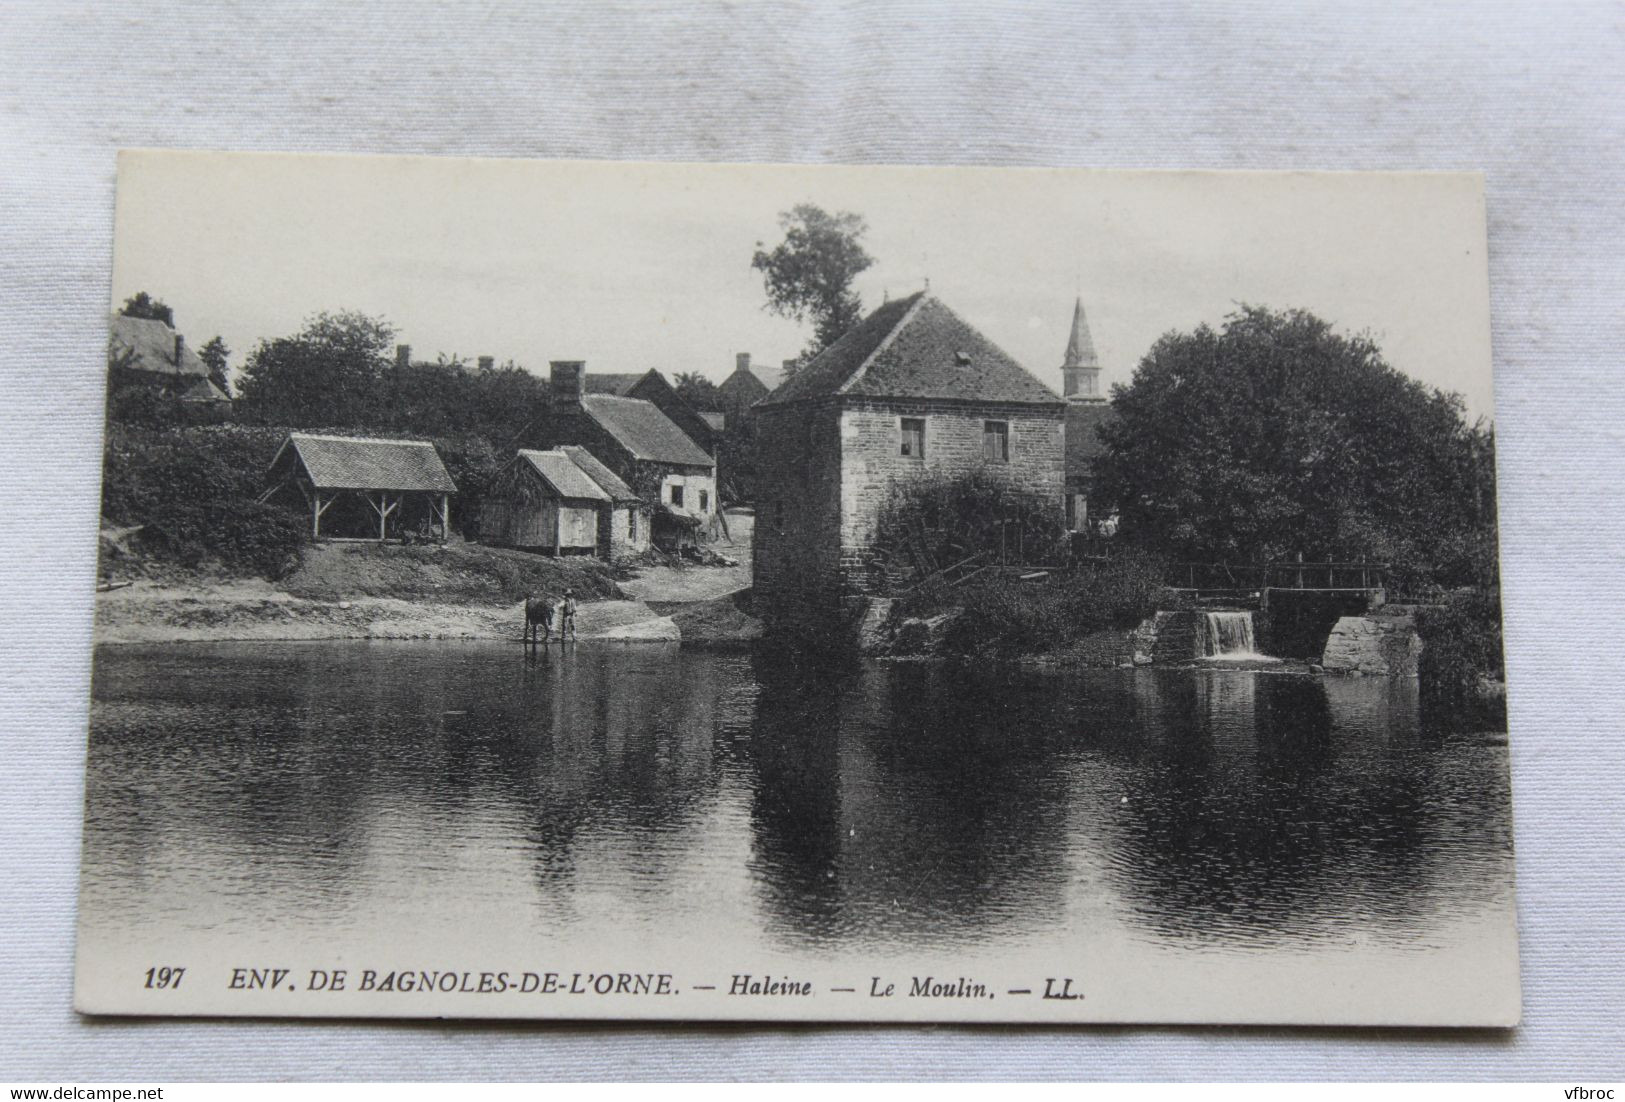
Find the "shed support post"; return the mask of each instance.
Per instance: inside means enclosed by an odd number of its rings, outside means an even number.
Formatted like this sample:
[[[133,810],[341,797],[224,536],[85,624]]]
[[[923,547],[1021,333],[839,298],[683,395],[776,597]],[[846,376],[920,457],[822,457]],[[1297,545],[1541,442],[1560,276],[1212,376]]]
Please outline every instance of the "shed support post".
[[[373,500],[370,490],[365,496],[368,502],[379,515],[380,526],[379,541],[384,542],[387,538],[387,521],[390,514],[396,510],[402,499],[398,496],[395,502],[391,503],[387,491],[379,491],[377,501]]]
[[[443,542],[449,542],[449,495],[443,492],[440,496],[441,537]]]
[[[313,511],[312,534],[314,539],[319,539],[319,531],[320,519],[333,502],[334,498],[330,497],[324,502],[320,491],[313,488],[312,499]]]

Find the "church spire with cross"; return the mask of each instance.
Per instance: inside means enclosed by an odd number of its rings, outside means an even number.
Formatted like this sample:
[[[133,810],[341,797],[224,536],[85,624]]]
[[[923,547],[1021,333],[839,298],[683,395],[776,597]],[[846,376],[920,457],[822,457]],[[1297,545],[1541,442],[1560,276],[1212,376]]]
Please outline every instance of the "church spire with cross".
[[[1062,367],[1063,381],[1063,396],[1070,402],[1104,402],[1106,397],[1101,388],[1100,377],[1101,369],[1093,343],[1080,294],[1076,302],[1069,338]]]

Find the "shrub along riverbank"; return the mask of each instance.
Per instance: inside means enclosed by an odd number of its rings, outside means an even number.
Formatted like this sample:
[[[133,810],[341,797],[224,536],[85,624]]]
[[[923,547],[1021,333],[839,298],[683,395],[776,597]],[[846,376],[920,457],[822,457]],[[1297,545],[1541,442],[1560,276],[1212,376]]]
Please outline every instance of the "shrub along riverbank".
[[[1163,564],[1155,557],[1139,553],[1130,553],[1025,581],[1007,574],[991,574],[951,590],[927,590],[902,602],[903,615],[923,619],[958,610],[942,636],[943,652],[963,656],[996,656],[1049,653],[1063,650],[1082,638],[1102,631],[1131,629],[1156,610],[1162,587]]]
[[[1163,586],[1163,564],[1153,556],[1132,553],[1027,581],[1005,574],[989,575],[958,588],[919,592],[899,602],[899,618],[930,623],[929,630],[897,630],[892,656],[924,656],[1020,661],[1041,660],[1113,666],[1137,650],[1128,634],[1157,612],[1181,605]],[[1439,604],[1424,608],[1417,617],[1417,630],[1423,644],[1417,680],[1430,723],[1456,729],[1505,730],[1506,720],[1500,601],[1496,590],[1461,589],[1444,596]],[[1326,640],[1321,636],[1314,655],[1290,655],[1306,672]]]
[[[1492,727],[1503,731],[1506,727],[1505,676],[1501,604],[1498,590],[1465,589],[1449,593],[1439,605],[1423,609],[1416,620],[1423,647],[1420,658],[1419,681],[1425,709],[1450,726],[1462,728]]]

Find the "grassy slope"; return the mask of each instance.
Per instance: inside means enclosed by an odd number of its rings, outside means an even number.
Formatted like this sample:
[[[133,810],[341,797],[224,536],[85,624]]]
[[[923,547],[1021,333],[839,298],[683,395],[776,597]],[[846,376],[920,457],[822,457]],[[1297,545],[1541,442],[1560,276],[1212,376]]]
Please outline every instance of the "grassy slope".
[[[453,543],[442,546],[381,546],[369,544],[324,544],[306,548],[300,567],[280,582],[278,587],[296,596],[324,600],[361,597],[383,597],[451,604],[509,605],[529,595],[559,597],[568,587],[580,599],[619,598],[622,594],[606,564],[588,558],[550,558],[477,545]]]

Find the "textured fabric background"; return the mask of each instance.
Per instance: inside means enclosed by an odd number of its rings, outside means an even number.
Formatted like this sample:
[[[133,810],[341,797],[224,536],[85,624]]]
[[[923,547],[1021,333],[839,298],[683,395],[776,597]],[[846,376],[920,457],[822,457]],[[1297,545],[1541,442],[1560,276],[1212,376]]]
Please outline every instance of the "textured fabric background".
[[[829,4],[429,4],[77,5],[9,0],[0,11],[0,380],[0,584],[0,763],[0,1078],[97,1079],[551,1077],[1620,1078],[1625,1071],[1625,941],[1619,876],[1625,844],[1622,774],[1622,443],[1625,12],[1619,5],[1188,3]],[[369,1023],[81,1021],[69,1009],[115,151],[120,146],[706,160],[1317,169],[1477,168],[1487,173],[1525,1000],[1525,1025],[1510,1035],[1128,1028],[1074,1030],[484,1026]]]

